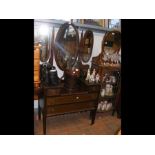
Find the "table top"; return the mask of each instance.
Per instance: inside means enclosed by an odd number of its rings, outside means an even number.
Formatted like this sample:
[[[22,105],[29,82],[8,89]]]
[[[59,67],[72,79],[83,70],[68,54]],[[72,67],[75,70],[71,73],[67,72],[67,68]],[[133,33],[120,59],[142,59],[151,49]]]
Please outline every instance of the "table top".
[[[46,85],[42,86],[42,91],[47,94],[52,93],[63,95],[76,94],[84,94],[89,92],[89,87],[94,86],[100,86],[100,84],[98,83],[88,83],[87,81],[81,82],[79,84],[76,88],[72,89],[65,88],[64,85],[64,81],[60,81],[60,83],[58,85],[54,86]]]

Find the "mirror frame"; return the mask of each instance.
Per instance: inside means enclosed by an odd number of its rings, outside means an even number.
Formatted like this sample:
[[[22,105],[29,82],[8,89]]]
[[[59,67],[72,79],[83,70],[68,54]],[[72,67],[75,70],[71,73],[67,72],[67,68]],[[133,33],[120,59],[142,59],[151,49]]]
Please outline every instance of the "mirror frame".
[[[93,31],[89,30],[86,30],[83,38],[83,30],[82,33],[80,43],[80,57],[83,62],[86,63],[89,61],[92,55],[92,53],[94,42],[94,36]],[[90,46],[91,49],[90,50],[89,56],[87,60],[84,60],[83,56],[83,52],[85,51],[83,51],[85,44],[85,42],[88,37],[88,35],[90,35],[92,39],[92,44]]]
[[[61,36],[62,38],[62,33],[70,26],[72,26],[74,28],[76,35],[76,48],[77,50],[75,52],[75,59],[73,63],[69,65],[71,66],[69,67],[73,67],[77,59],[79,51],[79,35],[78,31],[76,27],[73,23],[67,23],[69,22],[62,24],[59,29],[56,36],[55,41],[55,46],[54,50],[55,60],[58,67],[63,71],[67,68],[65,66],[61,66],[58,60],[58,50],[56,46],[56,45],[59,40]]]

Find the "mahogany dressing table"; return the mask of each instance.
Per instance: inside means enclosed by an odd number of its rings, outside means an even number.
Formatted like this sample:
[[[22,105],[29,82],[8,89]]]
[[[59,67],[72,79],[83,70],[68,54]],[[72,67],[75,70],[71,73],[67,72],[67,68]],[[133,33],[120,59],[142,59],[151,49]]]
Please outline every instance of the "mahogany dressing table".
[[[43,115],[43,133],[46,134],[46,118],[49,117],[57,115],[61,115],[63,114],[77,112],[86,111],[90,111],[90,115],[91,123],[92,125],[94,123],[97,109],[98,104],[98,100],[100,89],[100,85],[98,84],[91,84],[80,82],[79,83],[79,87],[71,91],[70,90],[65,88],[63,83],[62,81],[59,85],[55,86],[44,86],[42,90],[39,95],[38,110],[39,119],[41,119],[41,112]]]
[[[84,75],[87,70],[89,66],[87,65],[82,65],[81,60],[85,62],[89,61],[92,52],[93,42],[93,34],[89,31],[85,33],[84,38],[81,37],[80,45],[79,47],[79,38],[78,31],[74,25],[75,24],[65,23],[60,27],[54,42],[52,45],[51,50],[54,53],[57,66],[64,72],[64,80],[60,80],[59,84],[54,86],[48,84],[46,81],[42,80],[38,103],[38,111],[39,119],[41,119],[41,112],[43,117],[43,133],[46,134],[46,121],[47,117],[52,117],[52,116],[84,111],[90,111],[91,124],[93,124],[95,120],[96,113],[98,105],[98,99],[100,91],[100,84],[92,83],[90,84],[84,81],[85,78],[81,78],[77,73],[77,77],[69,74],[77,70]],[[52,40],[54,40],[54,36]],[[50,54],[51,56],[54,54]],[[79,49],[80,46],[80,50]]]

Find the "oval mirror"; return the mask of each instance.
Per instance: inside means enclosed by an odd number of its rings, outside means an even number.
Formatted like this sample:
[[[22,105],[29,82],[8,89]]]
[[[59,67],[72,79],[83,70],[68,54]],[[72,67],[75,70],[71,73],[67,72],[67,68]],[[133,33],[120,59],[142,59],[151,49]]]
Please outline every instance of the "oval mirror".
[[[121,49],[121,32],[116,30],[115,31],[111,31],[106,33],[103,40],[102,45],[102,54],[104,55],[102,55],[105,62],[107,61],[109,62],[110,60],[113,64],[113,62],[116,63],[120,63],[120,55],[119,53]]]
[[[57,65],[60,69],[64,71],[65,69],[69,69],[69,68],[73,67],[74,64],[76,60],[78,55],[79,41],[79,37],[78,32],[74,24],[65,23],[60,27],[55,40],[55,58]]]
[[[49,41],[48,36],[41,36],[40,39],[39,43],[41,44],[40,53],[40,61],[43,62],[47,62],[50,56],[49,43]]]
[[[111,32],[107,32],[104,38],[102,46],[102,51],[106,54],[110,55],[116,53],[114,52],[119,52],[119,51],[121,47],[121,32],[119,31],[109,31]]]
[[[83,62],[87,63],[89,60],[92,54],[92,52],[94,40],[93,32],[91,30],[87,30],[84,35],[84,38],[82,33],[82,36],[81,34],[80,47],[80,56]]]
[[[53,39],[53,31],[51,36],[51,33],[50,26],[47,24],[40,24],[34,28],[34,41],[36,44],[40,44],[40,62],[45,63],[47,63],[51,58],[52,60],[51,46],[51,42]],[[54,31],[54,26],[53,29]]]

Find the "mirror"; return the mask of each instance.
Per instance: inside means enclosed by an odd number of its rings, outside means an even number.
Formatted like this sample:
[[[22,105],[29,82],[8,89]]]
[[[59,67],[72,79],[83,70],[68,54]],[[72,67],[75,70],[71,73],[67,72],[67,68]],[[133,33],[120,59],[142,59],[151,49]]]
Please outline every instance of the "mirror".
[[[108,62],[110,61],[112,63],[120,63],[120,59],[121,43],[121,32],[119,31],[109,31],[111,32],[107,32],[104,37],[102,44],[102,52],[104,61],[108,61]]]
[[[49,46],[50,42],[50,38],[49,35],[50,37],[49,31],[49,27],[46,25],[40,25],[39,27],[35,29],[34,38],[35,43],[42,45],[40,47],[40,61],[43,62],[47,62],[50,56],[50,44]]]
[[[40,61],[43,62],[47,62],[50,56],[49,46],[47,45],[49,45],[48,40],[47,38],[43,38],[40,42],[41,46],[40,51]]]
[[[78,55],[79,41],[79,37],[78,32],[74,24],[65,23],[60,27],[55,40],[55,58],[57,65],[60,69],[64,71],[66,69],[70,69],[74,64],[76,60]]]
[[[89,60],[92,54],[92,52],[94,40],[93,32],[89,30],[87,30],[84,35],[84,38],[83,35],[83,30],[82,32],[80,44],[80,56],[83,62],[87,63]]]

